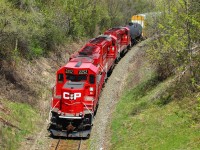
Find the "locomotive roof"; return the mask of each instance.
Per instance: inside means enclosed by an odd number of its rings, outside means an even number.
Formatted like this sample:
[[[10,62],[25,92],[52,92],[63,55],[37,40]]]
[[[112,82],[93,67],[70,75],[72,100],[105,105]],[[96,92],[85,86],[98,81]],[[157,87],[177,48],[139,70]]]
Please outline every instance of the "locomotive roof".
[[[86,63],[93,63],[93,59],[89,57],[85,56],[87,57],[82,56],[78,56],[78,57],[71,59],[70,62],[81,62],[79,61]]]
[[[82,55],[93,55],[91,54],[98,53],[100,50],[101,49],[97,46],[89,44],[85,45],[81,50],[80,52],[79,50],[79,54]]]
[[[81,58],[77,57],[79,58],[75,58],[69,61],[65,66],[67,68],[76,69],[80,68],[81,69],[89,69],[93,71],[95,73],[97,73],[98,69],[98,68],[91,63],[93,62],[88,60],[90,59],[85,58]]]
[[[126,27],[115,27],[113,28],[112,28],[104,32],[106,33],[103,34],[109,34],[107,35],[111,34],[115,34],[114,35],[117,33],[123,34],[128,30],[130,30]]]
[[[121,31],[125,28],[123,27],[115,27],[108,30],[109,31],[111,32],[116,31]]]
[[[102,45],[107,42],[111,42],[112,40],[112,38],[108,35],[102,35],[98,37],[91,40],[90,43],[94,44],[98,44]]]

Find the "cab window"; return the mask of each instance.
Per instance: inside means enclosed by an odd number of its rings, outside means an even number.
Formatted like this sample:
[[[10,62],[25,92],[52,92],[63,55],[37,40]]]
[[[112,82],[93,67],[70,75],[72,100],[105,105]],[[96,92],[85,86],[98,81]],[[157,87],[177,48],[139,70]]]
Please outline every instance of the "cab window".
[[[82,81],[87,80],[87,76],[85,75],[77,75],[77,81]]]
[[[89,78],[89,82],[90,84],[94,84],[95,82],[95,76],[94,75],[90,75]]]
[[[58,82],[63,82],[64,78],[63,74],[58,74]]]
[[[71,74],[67,74],[67,78],[66,79],[71,81],[75,81],[76,80],[76,76]]]
[[[80,81],[84,81],[87,80],[87,75],[77,75],[71,74],[67,74],[67,75],[66,79],[74,82]]]

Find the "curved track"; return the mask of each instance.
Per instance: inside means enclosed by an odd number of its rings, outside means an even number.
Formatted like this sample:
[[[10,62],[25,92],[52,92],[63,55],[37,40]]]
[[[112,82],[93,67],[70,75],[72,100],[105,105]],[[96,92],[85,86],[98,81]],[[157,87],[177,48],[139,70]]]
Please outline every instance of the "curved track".
[[[81,141],[81,139],[64,139],[60,138],[58,139],[53,139],[51,143],[50,149],[48,150],[80,150],[81,146],[82,139]]]

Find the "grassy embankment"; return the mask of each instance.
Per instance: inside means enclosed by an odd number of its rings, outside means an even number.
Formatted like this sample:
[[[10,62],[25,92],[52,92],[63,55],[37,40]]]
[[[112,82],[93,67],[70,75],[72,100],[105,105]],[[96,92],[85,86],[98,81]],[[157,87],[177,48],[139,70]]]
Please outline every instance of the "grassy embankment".
[[[163,82],[159,82],[157,78],[153,73],[148,70],[144,71],[144,66],[137,71],[143,71],[143,77],[141,77],[141,82],[135,87],[126,91],[121,98],[118,104],[114,113],[111,128],[112,132],[111,149],[135,150],[142,149],[167,149],[200,149],[200,127],[199,122],[195,121],[195,116],[198,121],[199,108],[198,110],[199,104],[197,99],[197,93],[192,95],[188,95],[180,99],[172,96],[169,91],[173,83],[171,78]],[[134,73],[131,73],[129,80],[134,78]],[[129,87],[131,82],[128,81],[128,85]]]
[[[37,130],[38,132],[37,126],[39,126],[35,123],[39,123],[41,118],[38,112],[28,104],[24,104],[15,102],[16,103],[5,100],[1,100],[1,105],[3,109],[3,111],[0,111],[0,116],[3,116],[4,121],[2,122],[0,122],[0,149],[13,150],[18,149],[18,148],[20,144],[27,135],[31,135],[33,132]],[[31,136],[26,138],[30,140],[30,142],[34,139]]]

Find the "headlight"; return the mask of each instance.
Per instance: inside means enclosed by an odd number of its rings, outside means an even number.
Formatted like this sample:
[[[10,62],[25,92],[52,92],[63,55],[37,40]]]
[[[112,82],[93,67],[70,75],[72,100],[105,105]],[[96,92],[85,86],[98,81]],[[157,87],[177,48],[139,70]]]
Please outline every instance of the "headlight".
[[[81,113],[80,111],[79,116],[82,117],[83,115],[82,111]]]
[[[89,89],[90,92],[94,91],[94,89],[95,88],[91,87]]]
[[[114,51],[114,47],[112,47],[112,51]]]

